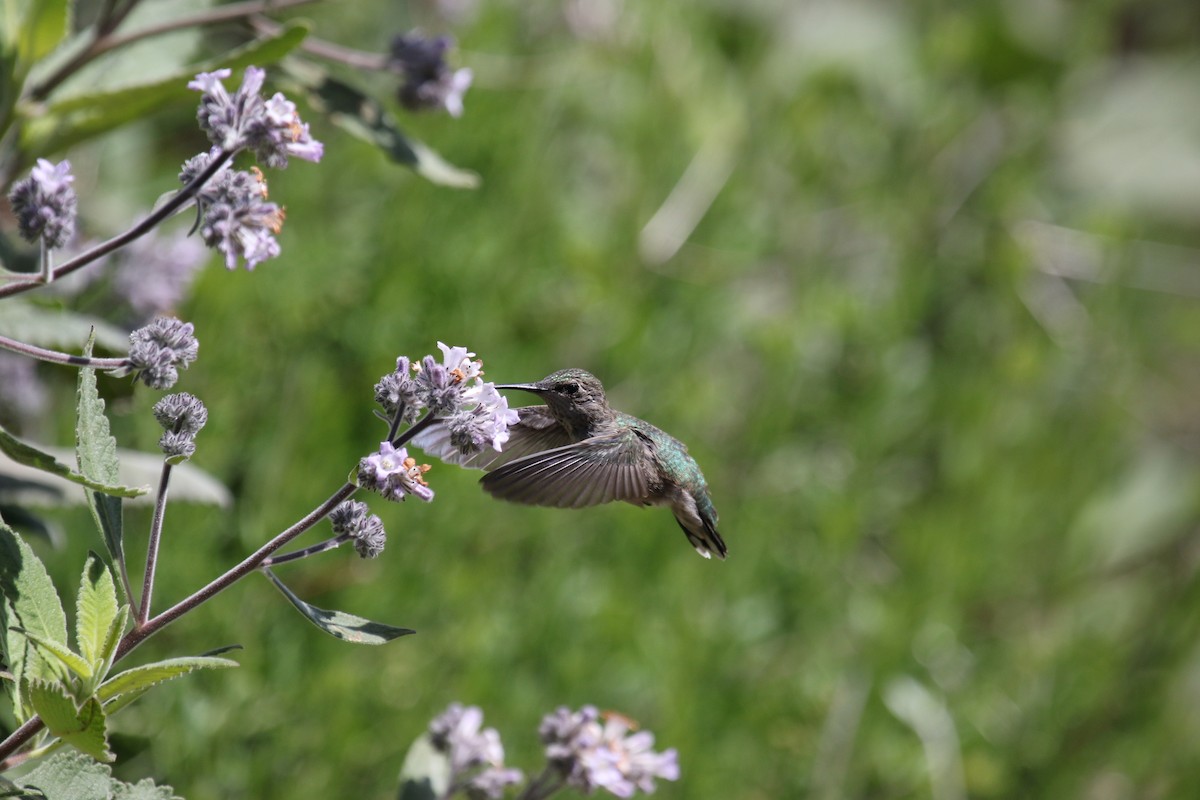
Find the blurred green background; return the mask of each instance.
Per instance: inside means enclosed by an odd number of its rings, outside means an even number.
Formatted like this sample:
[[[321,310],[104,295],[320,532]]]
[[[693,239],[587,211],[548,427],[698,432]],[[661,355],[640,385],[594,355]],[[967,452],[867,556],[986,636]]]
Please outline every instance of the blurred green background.
[[[180,383],[211,409],[195,463],[228,483],[238,498],[230,513],[182,505],[169,509],[158,602],[180,598],[325,499],[384,432],[371,413],[373,384],[403,353],[418,359],[442,341],[475,349],[492,381],[525,381],[574,365],[603,378],[613,404],[683,438],[707,474],[731,556],[724,564],[697,558],[665,510],[614,506],[570,512],[499,504],[477,489],[478,474],[435,464],[433,504],[371,502],[391,534],[383,557],[368,563],[343,550],[278,570],[304,599],[420,631],[379,649],[333,641],[301,619],[266,581],[254,575],[145,645],[134,658],[147,660],[241,642],[241,670],[181,680],[123,713],[116,726],[151,743],[116,769],[127,780],[153,774],[189,798],[391,797],[406,745],[451,701],[481,705],[515,766],[539,769],[538,720],[560,704],[621,710],[679,751],[682,780],[659,786],[661,798],[1014,797],[1156,798],[1193,796],[1200,786],[1200,419],[1200,8],[1193,3],[689,1],[445,2],[361,2],[304,9],[320,36],[358,49],[384,50],[392,34],[417,26],[459,38],[457,61],[476,71],[464,118],[406,116],[406,128],[484,180],[476,192],[434,187],[305,110],[327,157],[269,175],[272,198],[288,207],[281,257],[248,274],[209,266],[180,315],[196,324],[202,356]],[[179,162],[206,145],[182,108],[75,153],[84,212],[118,224],[172,186]],[[152,392],[112,401],[121,444],[153,449]],[[46,554],[62,587],[72,586],[93,533],[79,513],[67,555]],[[148,512],[132,511],[130,548],[140,553]]]

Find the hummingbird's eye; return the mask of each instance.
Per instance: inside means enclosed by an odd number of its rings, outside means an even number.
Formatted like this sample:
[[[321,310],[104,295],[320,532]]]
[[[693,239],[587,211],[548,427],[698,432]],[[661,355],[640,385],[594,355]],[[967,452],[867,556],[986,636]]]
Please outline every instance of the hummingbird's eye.
[[[577,383],[572,382],[563,384],[562,389],[563,392],[569,395],[575,395],[578,393],[579,387]]]

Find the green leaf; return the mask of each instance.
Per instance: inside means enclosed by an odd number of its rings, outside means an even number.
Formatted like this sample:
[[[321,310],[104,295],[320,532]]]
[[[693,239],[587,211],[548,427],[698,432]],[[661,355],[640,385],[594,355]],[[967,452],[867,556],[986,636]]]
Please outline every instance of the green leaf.
[[[104,660],[114,622],[118,614],[118,601],[114,581],[106,563],[94,552],[90,551],[84,568],[77,598],[76,641],[80,655],[93,667]]]
[[[0,606],[0,629],[4,660],[19,686],[22,680],[38,678],[58,678],[56,666],[38,653],[27,636],[11,629],[15,627],[38,634],[47,640],[66,645],[66,619],[56,591],[43,565],[26,543],[7,526],[0,524],[0,592],[3,596]],[[28,719],[28,711],[17,698],[14,704],[14,712],[20,723]]]
[[[110,768],[80,753],[63,751],[54,754],[43,761],[28,773],[17,780],[18,784],[30,791],[40,791],[47,800],[108,800],[112,796]]]
[[[315,625],[331,635],[344,640],[361,644],[380,645],[402,636],[416,633],[411,629],[396,627],[376,622],[340,611],[320,609],[301,600],[268,569],[262,569],[264,573],[299,611]]]
[[[20,798],[44,798],[48,800],[180,800],[169,785],[156,786],[150,778],[131,785],[111,777],[111,768],[79,752],[61,751],[48,757],[27,774],[16,780],[16,784],[24,788],[27,793]],[[0,797],[7,796],[0,791]]]
[[[444,796],[449,787],[451,776],[451,765],[448,755],[435,748],[431,741],[429,734],[425,733],[418,737],[409,748],[400,771],[398,800],[435,800]]]
[[[239,666],[237,662],[228,659],[200,656],[190,656],[170,659],[133,668],[114,676],[102,684],[96,696],[111,709],[108,702],[127,694],[135,692],[141,693],[155,685],[201,669],[221,669]]]
[[[0,307],[0,334],[28,343],[51,349],[62,350],[76,347],[79,341],[86,339],[90,331],[95,330],[97,345],[103,349],[124,354],[129,348],[129,332],[100,318],[65,310],[48,308],[15,299],[8,299]]]
[[[173,788],[168,785],[156,785],[152,779],[146,778],[135,784],[122,784],[119,790],[115,791],[112,796],[112,800],[183,800],[174,794]]]
[[[104,642],[100,651],[97,655],[98,661],[94,674],[98,679],[103,680],[107,675],[115,658],[118,647],[123,636],[129,619],[130,609],[129,605],[122,605],[111,621]]]
[[[52,657],[81,679],[88,681],[92,676],[92,665],[64,645],[18,627],[16,630],[27,636],[40,650],[44,658],[48,656]]]
[[[150,486],[134,487],[105,483],[89,479],[84,475],[74,471],[51,455],[17,439],[2,427],[0,427],[0,451],[16,462],[52,474],[89,489],[111,495],[133,498],[150,492]]]
[[[18,43],[18,52],[21,59],[29,66],[52,52],[64,39],[70,30],[70,3],[66,0],[34,0],[26,7],[26,16],[22,24],[21,37]]]
[[[78,708],[64,686],[55,682],[36,680],[30,683],[29,696],[31,704],[51,734],[98,760],[108,762],[115,758],[108,748],[105,713],[99,700],[95,697],[90,697]]]
[[[104,413],[105,403],[98,396],[94,369],[80,369],[78,388],[78,415],[76,431],[76,453],[80,470],[88,479],[109,485],[118,483],[119,466],[116,454],[116,443],[110,432],[108,420]],[[121,502],[119,498],[87,488],[86,497],[113,563],[119,565],[124,564]],[[91,356],[93,341],[90,337],[83,351],[86,358]]]
[[[88,91],[61,100],[49,106],[40,117],[31,120],[22,128],[21,149],[26,152],[35,152],[45,156],[150,114],[174,103],[195,103],[198,95],[186,86],[197,73],[223,68],[239,70],[247,66],[275,63],[300,44],[310,31],[305,21],[290,21],[276,35],[255,40],[223,55],[142,84],[106,91]]]
[[[419,175],[436,184],[454,188],[476,189],[481,183],[479,174],[453,166],[425,144],[406,135],[397,124],[393,115],[374,99],[351,86],[314,69],[305,69],[289,63],[289,73],[301,83],[312,105],[328,113],[332,122],[358,138],[376,145],[392,160],[410,168]]]

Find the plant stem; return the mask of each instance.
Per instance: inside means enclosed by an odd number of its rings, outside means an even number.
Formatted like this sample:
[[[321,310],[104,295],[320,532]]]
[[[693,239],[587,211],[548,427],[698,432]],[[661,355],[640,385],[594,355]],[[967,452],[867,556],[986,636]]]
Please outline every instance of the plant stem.
[[[192,199],[202,186],[218,172],[233,156],[234,152],[222,149],[214,156],[209,165],[186,186],[151,214],[128,230],[102,243],[56,268],[52,273],[55,278],[67,275],[87,265],[144,235]],[[40,279],[22,282],[14,282],[0,287],[0,298],[22,293],[43,285]]]
[[[354,494],[358,487],[351,483],[347,483],[310,513],[276,536],[240,563],[204,587],[160,614],[139,625],[124,636],[113,659],[114,664],[123,658],[148,638],[180,617],[255,570],[274,552],[313,526],[341,502]],[[17,729],[0,744],[0,768],[9,766],[5,760],[45,727],[40,717],[33,717]]]
[[[120,660],[146,639],[184,614],[195,608],[246,575],[254,571],[273,553],[320,521],[341,502],[354,494],[358,487],[351,483],[347,483],[319,506],[303,518],[276,536],[239,564],[180,602],[130,631],[123,639],[117,650],[114,662]]]
[[[43,239],[40,245],[41,278],[43,283],[48,284],[54,280],[52,252],[51,248],[47,246]]]
[[[352,538],[348,533],[343,533],[310,547],[277,556],[267,558],[260,565],[260,569],[304,558],[334,549]]]
[[[139,627],[145,625],[149,617],[151,605],[153,588],[169,483],[172,465],[164,459],[149,538],[141,603],[137,610],[137,617],[135,625]]]
[[[38,347],[4,336],[0,336],[0,348],[35,358],[43,361],[70,366],[103,370],[116,369],[129,366],[131,361],[127,358],[95,358],[69,354]]]
[[[427,428],[438,419],[431,411],[405,431],[397,437],[394,432],[390,432],[389,439],[394,446],[403,446],[419,433]]]

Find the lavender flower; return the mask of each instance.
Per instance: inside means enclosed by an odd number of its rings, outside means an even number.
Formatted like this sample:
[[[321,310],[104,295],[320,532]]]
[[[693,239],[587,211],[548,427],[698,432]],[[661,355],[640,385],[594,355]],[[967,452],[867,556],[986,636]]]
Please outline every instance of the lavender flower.
[[[470,69],[464,68],[454,71],[445,63],[444,56],[453,45],[453,39],[445,36],[428,39],[415,32],[395,37],[392,44],[392,67],[404,73],[405,81],[399,92],[399,100],[409,110],[422,110],[443,108],[452,116],[458,118],[463,112],[463,96],[471,84],[474,75]]]
[[[194,325],[170,318],[160,317],[130,334],[129,368],[115,371],[119,374],[134,373],[134,379],[142,381],[152,388],[160,390],[170,388],[178,379],[178,368],[186,368],[198,356],[198,343],[194,335]]]
[[[62,247],[74,236],[77,207],[77,197],[71,185],[75,178],[70,173],[70,163],[65,160],[56,165],[45,159],[38,159],[37,164],[26,179],[17,182],[9,194],[9,199],[18,221],[18,230],[23,239],[32,243],[41,240],[46,248],[54,249]]]
[[[500,394],[493,383],[479,383],[463,392],[464,404],[446,420],[451,445],[464,455],[477,453],[489,446],[499,452],[509,437],[508,427],[519,422],[518,411],[508,409],[508,399]]]
[[[427,502],[433,499],[434,493],[422,476],[429,470],[429,465],[418,465],[404,447],[397,449],[389,442],[381,442],[379,451],[360,460],[358,470],[358,484],[364,488],[377,492],[387,499],[401,502],[411,494]]]
[[[397,358],[395,371],[382,377],[375,387],[375,399],[380,405],[388,418],[394,418],[398,413],[402,413],[401,422],[410,424],[416,421],[420,409],[424,407],[424,403],[420,396],[418,385],[412,376],[410,360],[404,356]]]
[[[37,375],[37,362],[32,359],[5,351],[0,353],[0,417],[4,416],[3,411],[10,409],[16,418],[23,421],[33,418],[36,413],[46,407],[46,387]]]
[[[308,126],[300,121],[295,105],[278,93],[265,102],[260,94],[266,71],[256,67],[247,67],[240,88],[231,97],[222,81],[231,76],[231,70],[223,69],[210,73],[199,73],[187,87],[203,93],[197,115],[198,123],[216,146],[230,152],[245,147],[252,150],[259,161],[273,168],[285,168],[290,156],[316,162],[323,156],[323,145],[310,137]]]
[[[475,401],[467,395],[467,391],[478,387],[469,387],[468,383],[477,380],[482,373],[482,363],[472,358],[476,355],[464,347],[450,347],[439,341],[438,346],[442,351],[444,360],[440,364],[429,354],[423,358],[416,376],[417,388],[424,406],[439,415],[446,415],[456,410],[466,402],[473,405]]]
[[[244,259],[248,270],[253,270],[257,264],[280,253],[280,248],[274,237],[281,229],[285,214],[278,205],[266,201],[267,187],[261,172],[222,169],[196,195],[201,217],[199,232],[206,245],[223,252],[227,269],[236,269],[239,259]],[[182,166],[180,178],[186,185],[205,169],[215,154],[211,153],[194,156]]]
[[[632,725],[621,715],[608,714],[602,725],[600,713],[592,706],[585,706],[576,713],[562,707],[544,718],[539,730],[550,765],[564,777],[569,785],[588,793],[599,787],[619,797],[630,797],[638,790],[649,793],[655,790],[655,779],[677,780],[679,776],[677,753],[673,748],[658,754],[652,750],[654,736],[644,731],[628,735]]]
[[[376,515],[368,514],[369,507],[361,501],[347,501],[341,503],[330,513],[329,518],[335,534],[347,534],[353,542],[357,552],[363,558],[374,558],[382,553],[386,540],[386,534],[381,519]]]

